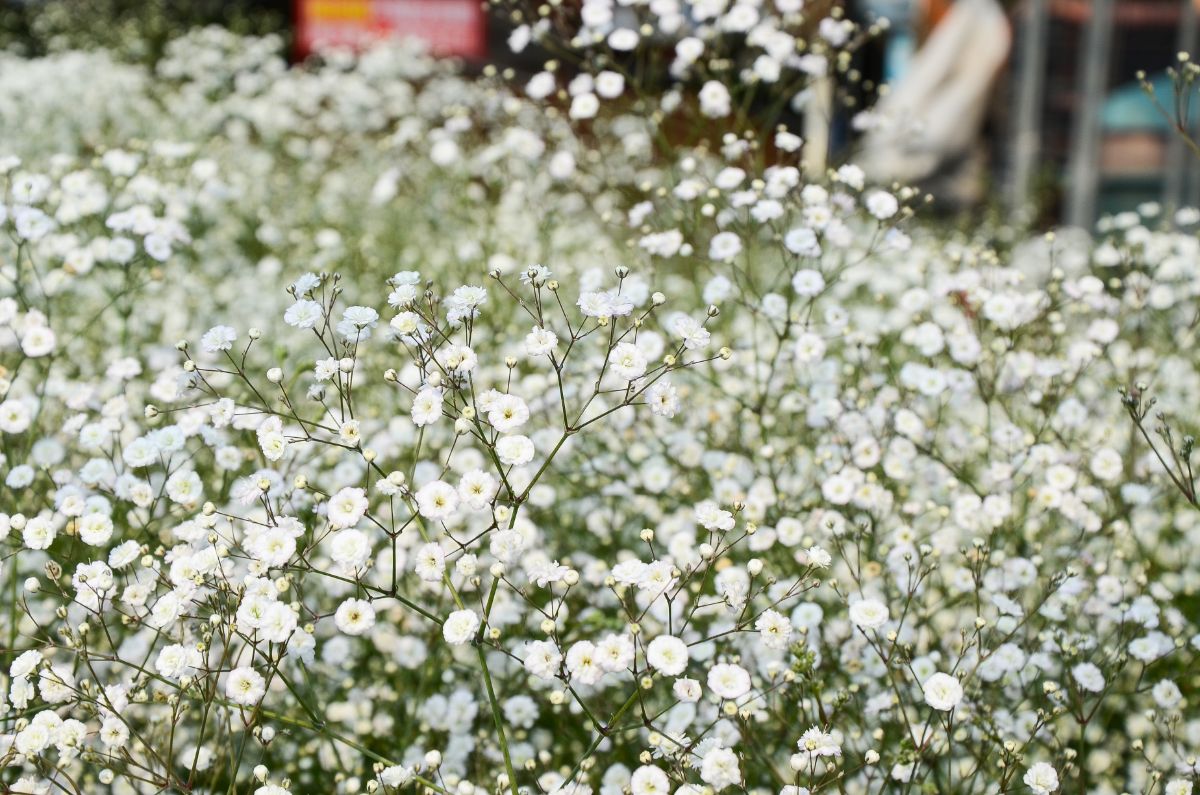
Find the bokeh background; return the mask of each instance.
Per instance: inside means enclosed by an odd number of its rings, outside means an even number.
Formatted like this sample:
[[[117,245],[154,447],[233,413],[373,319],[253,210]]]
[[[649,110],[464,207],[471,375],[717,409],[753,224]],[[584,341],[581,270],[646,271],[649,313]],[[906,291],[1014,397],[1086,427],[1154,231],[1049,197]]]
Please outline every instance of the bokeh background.
[[[859,92],[808,112],[820,119],[800,120],[812,144],[818,126],[831,163],[868,152],[879,172],[931,190],[943,214],[998,214],[1035,226],[1065,223],[1087,227],[1100,216],[1158,201],[1167,208],[1200,205],[1200,160],[1189,149],[1188,137],[1199,119],[1189,93],[1174,85],[1180,56],[1197,48],[1197,0],[847,0],[838,3],[850,17],[864,23],[887,19],[888,28],[858,53]],[[437,53],[462,59],[469,71],[491,63],[533,73],[541,55],[532,49],[514,57],[506,45],[507,21],[475,0],[0,0],[0,46],[27,55],[104,46],[153,63],[170,39],[191,27],[216,24],[244,33],[280,35],[296,61],[331,43],[359,47],[386,37],[420,38]],[[918,148],[872,136],[860,113],[880,100],[878,85],[889,85],[891,99],[916,110],[924,135]],[[809,0],[811,6],[833,1]]]

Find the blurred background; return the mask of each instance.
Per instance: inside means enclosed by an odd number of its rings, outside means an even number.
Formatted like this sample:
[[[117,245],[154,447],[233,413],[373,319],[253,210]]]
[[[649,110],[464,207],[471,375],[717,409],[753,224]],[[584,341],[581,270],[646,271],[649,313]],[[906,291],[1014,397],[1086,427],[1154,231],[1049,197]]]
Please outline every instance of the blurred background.
[[[859,158],[876,178],[900,180],[929,188],[945,211],[984,210],[1011,213],[1032,224],[1067,223],[1088,226],[1099,216],[1157,202],[1168,208],[1200,204],[1200,163],[1186,139],[1200,119],[1189,101],[1191,91],[1178,92],[1168,71],[1180,65],[1179,53],[1196,50],[1198,0],[846,0],[840,4],[849,16],[866,24],[886,17],[889,27],[858,54],[859,87],[890,85],[886,95],[813,107],[830,163]],[[0,0],[0,46],[32,56],[69,48],[110,47],[152,63],[172,36],[191,26],[219,24],[239,32],[282,35],[296,61],[327,44],[361,47],[383,37],[417,37],[438,53],[463,59],[470,70],[491,62],[530,72],[538,67],[538,53],[509,54],[504,16],[489,13],[477,0]],[[904,116],[921,133],[907,138],[871,129],[870,104],[880,111]],[[816,126],[808,119],[809,140]]]

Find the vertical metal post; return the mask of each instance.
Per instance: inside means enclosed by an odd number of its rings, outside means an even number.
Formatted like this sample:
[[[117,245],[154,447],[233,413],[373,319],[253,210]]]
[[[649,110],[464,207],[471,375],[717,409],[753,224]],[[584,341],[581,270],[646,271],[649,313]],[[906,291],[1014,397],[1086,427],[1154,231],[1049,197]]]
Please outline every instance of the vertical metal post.
[[[1023,210],[1029,204],[1032,181],[1040,153],[1040,140],[1049,19],[1048,0],[1027,0],[1020,29],[1021,41],[1016,106],[1010,150],[1010,162],[1009,205],[1015,210]]]
[[[1068,166],[1068,190],[1066,220],[1068,224],[1090,229],[1094,223],[1099,182],[1100,112],[1107,87],[1115,0],[1091,0],[1091,10],[1078,63],[1077,85],[1081,83],[1080,105],[1074,117],[1072,135],[1072,149]]]
[[[1185,184],[1189,171],[1188,154],[1184,141],[1176,131],[1172,130],[1169,134],[1165,163],[1163,203],[1169,209],[1178,208],[1183,201]],[[1194,53],[1197,45],[1197,16],[1194,0],[1181,0],[1182,6],[1177,48],[1181,52]],[[1194,128],[1189,119],[1183,120],[1189,131],[1194,134]]]

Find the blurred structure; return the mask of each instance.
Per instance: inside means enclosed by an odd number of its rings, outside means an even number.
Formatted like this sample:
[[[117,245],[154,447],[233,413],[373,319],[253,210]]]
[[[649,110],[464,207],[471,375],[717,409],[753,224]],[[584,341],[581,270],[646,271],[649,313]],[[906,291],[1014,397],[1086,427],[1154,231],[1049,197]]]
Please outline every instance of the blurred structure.
[[[1061,221],[1088,227],[1099,213],[1128,209],[1151,200],[1173,206],[1200,201],[1200,168],[1135,78],[1140,71],[1148,72],[1156,86],[1160,105],[1173,108],[1172,87],[1164,72],[1180,51],[1194,51],[1197,44],[1196,0],[1016,0],[1002,7],[1000,0],[861,0],[866,16],[887,16],[893,23],[886,37],[880,78],[889,81],[892,90],[876,105],[876,112],[900,127],[869,132],[858,148],[865,152],[863,164],[876,178],[916,182],[934,192],[944,205],[962,208],[1002,195],[1005,206],[1030,221]]]
[[[804,156],[810,174],[823,174],[825,167],[866,151],[864,166],[879,180],[914,182],[931,191],[949,210],[994,204],[1035,225],[1061,221],[1088,227],[1098,215],[1160,200],[1167,208],[1200,203],[1200,164],[1138,84],[1137,73],[1145,71],[1162,106],[1174,108],[1173,88],[1164,73],[1181,51],[1195,53],[1199,44],[1196,0],[806,0],[805,13],[815,20],[837,4],[862,21],[887,17],[891,27],[854,67],[869,79],[855,86],[835,86],[833,78],[819,85],[803,119],[792,119],[808,141]],[[0,44],[27,55],[98,46],[119,50],[132,59],[154,63],[170,39],[189,27],[217,23],[245,33],[279,33],[295,42],[294,55],[301,59],[320,44],[361,46],[382,37],[420,37],[436,53],[468,58],[474,66],[491,59],[521,71],[535,71],[547,54],[533,46],[514,56],[504,42],[511,28],[501,14],[489,17],[480,0],[0,0]],[[876,107],[877,113],[903,122],[902,134],[867,128],[856,142],[851,117],[870,103],[879,82],[892,88]],[[838,90],[859,91],[853,108],[841,109]],[[1200,131],[1200,120],[1193,115],[1187,122]]]
[[[1197,198],[1195,184],[1185,191],[1187,164],[1181,144],[1152,101],[1137,84],[1138,72],[1161,75],[1180,52],[1195,49],[1196,11],[1194,0],[1024,0],[1015,7],[1017,45],[1002,106],[1013,110],[1007,121],[1008,147],[997,167],[1004,174],[1008,206],[1022,212],[1034,207],[1073,225],[1090,226],[1098,213],[1128,209],[1146,201],[1162,201],[1170,207]],[[1169,82],[1162,76],[1156,80],[1164,106],[1171,107]]]
[[[302,56],[322,46],[347,46],[360,47],[380,38],[415,38],[424,42],[434,54],[474,58],[482,58],[487,55],[486,14],[478,0],[296,0],[296,46],[298,55]]]
[[[880,182],[928,183],[939,181],[939,194],[965,204],[977,199],[976,185],[965,184],[959,175],[970,169],[995,80],[1008,58],[1011,41],[1009,24],[997,0],[958,0],[941,20],[874,108],[873,114],[882,121],[865,136],[859,163],[871,178]]]

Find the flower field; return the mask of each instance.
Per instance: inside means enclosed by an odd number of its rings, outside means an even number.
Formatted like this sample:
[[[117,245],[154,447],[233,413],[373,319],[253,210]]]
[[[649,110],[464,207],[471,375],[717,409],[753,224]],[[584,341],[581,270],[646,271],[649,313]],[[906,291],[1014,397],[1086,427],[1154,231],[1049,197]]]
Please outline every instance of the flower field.
[[[979,794],[1189,795],[1200,769],[1200,513],[1192,460],[1200,377],[1200,212],[1149,207],[1101,220],[1095,230],[1028,231],[989,223],[958,229],[932,217],[920,190],[874,182],[852,163],[811,166],[798,112],[828,74],[854,84],[851,54],[870,34],[836,15],[810,19],[795,0],[632,4],[641,26],[621,23],[627,4],[587,0],[578,11],[503,0],[515,51],[549,53],[529,74],[491,67],[475,73],[402,44],[288,65],[279,40],[205,28],[177,37],[153,66],[102,49],[0,59],[0,788],[13,793],[438,793],[442,795]],[[863,128],[890,121],[858,113]]]

